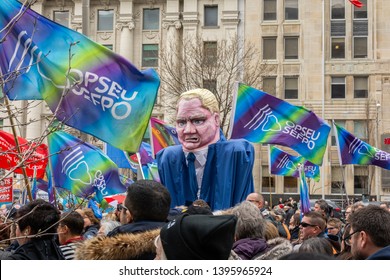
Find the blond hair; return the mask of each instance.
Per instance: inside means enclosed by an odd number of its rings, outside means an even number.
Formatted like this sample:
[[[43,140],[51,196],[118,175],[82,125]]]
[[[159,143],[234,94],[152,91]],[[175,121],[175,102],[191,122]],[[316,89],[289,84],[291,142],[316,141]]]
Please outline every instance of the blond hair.
[[[210,91],[206,89],[196,88],[198,89],[193,89],[185,92],[181,94],[178,100],[177,104],[179,104],[181,100],[188,100],[192,99],[197,98],[201,101],[202,105],[202,107],[208,110],[212,113],[220,113],[219,106],[218,102],[214,94]],[[178,107],[177,105],[176,109],[177,111]]]

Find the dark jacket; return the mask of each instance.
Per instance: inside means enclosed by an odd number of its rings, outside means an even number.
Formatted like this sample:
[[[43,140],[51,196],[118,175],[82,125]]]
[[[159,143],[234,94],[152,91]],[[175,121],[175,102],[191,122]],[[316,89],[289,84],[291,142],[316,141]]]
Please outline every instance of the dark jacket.
[[[291,241],[297,240],[299,237],[299,233],[300,229],[299,226],[296,226],[292,229],[290,229]]]
[[[143,220],[145,221],[139,221],[119,226],[115,228],[107,234],[108,237],[112,237],[118,235],[118,234],[129,233],[137,233],[155,229],[163,227],[165,224],[165,222],[153,221]]]
[[[390,245],[379,250],[367,258],[367,260],[390,260]]]
[[[64,260],[64,257],[59,247],[53,239],[32,239],[32,240],[18,247],[13,254],[6,258],[8,260]]]

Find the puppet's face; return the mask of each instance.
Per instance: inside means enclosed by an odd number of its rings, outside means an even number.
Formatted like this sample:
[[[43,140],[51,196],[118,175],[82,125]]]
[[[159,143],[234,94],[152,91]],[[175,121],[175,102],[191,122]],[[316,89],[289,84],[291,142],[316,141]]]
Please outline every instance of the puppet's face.
[[[179,102],[176,120],[176,128],[179,140],[181,143],[185,151],[193,151],[200,150],[219,140],[219,115],[216,113],[212,113],[208,110],[202,107],[202,102],[197,98],[187,100],[182,100]]]

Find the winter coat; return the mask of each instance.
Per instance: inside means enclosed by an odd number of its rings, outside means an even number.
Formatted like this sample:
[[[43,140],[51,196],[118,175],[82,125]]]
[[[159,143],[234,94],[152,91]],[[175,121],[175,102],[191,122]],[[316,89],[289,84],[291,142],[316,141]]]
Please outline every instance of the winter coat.
[[[32,239],[32,240],[18,247],[13,254],[6,258],[8,260],[64,260],[64,257],[59,247],[55,242],[54,239]]]
[[[232,249],[240,258],[241,259],[245,260],[249,260],[260,253],[264,252],[269,248],[265,239],[257,238],[245,238],[239,240],[234,243]]]
[[[252,259],[259,260],[276,260],[283,256],[288,254],[292,252],[292,246],[289,240],[286,239],[281,237],[276,237],[278,238],[271,239],[267,241],[268,248],[269,248],[266,252],[259,254]]]
[[[154,259],[156,253],[156,249],[154,243],[155,238],[159,235],[160,229],[157,229],[149,231],[141,232],[133,234],[128,233],[116,235],[112,237],[102,236],[98,236],[89,240],[86,240],[78,246],[75,252],[75,259],[84,260],[141,260]]]
[[[142,220],[144,221],[139,221],[119,226],[115,228],[107,234],[108,237],[112,237],[119,234],[128,233],[135,233],[142,232],[159,228],[163,227],[166,223],[167,222],[154,221]]]

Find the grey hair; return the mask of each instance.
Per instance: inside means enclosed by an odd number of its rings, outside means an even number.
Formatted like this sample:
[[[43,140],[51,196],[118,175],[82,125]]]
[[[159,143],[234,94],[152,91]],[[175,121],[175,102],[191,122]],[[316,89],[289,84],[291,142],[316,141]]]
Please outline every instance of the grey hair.
[[[236,216],[238,220],[237,219],[236,230],[235,235],[237,240],[245,238],[264,238],[265,234],[266,222],[258,208],[252,203],[248,201],[244,201],[232,208],[232,214]]]
[[[111,220],[101,220],[101,227],[104,226],[104,234],[105,236],[111,231],[115,228],[121,225],[121,223],[117,221]]]

